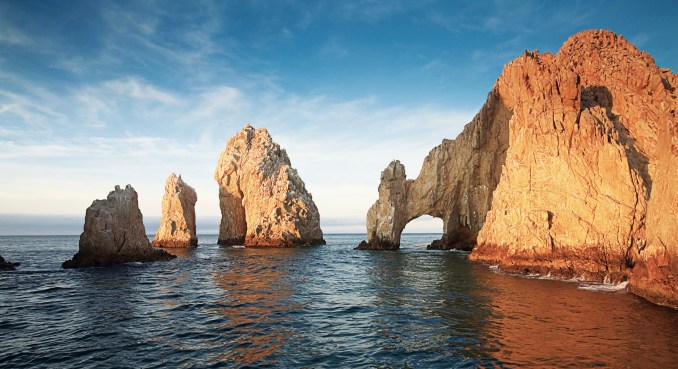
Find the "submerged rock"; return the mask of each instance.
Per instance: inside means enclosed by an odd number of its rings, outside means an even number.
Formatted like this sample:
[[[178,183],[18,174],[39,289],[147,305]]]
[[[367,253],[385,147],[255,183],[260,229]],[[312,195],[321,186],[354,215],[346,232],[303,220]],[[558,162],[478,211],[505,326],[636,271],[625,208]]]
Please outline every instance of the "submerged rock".
[[[676,307],[678,303],[678,189],[674,182],[678,175],[678,107],[675,90],[678,77],[669,70],[658,68],[650,55],[640,51],[622,37],[608,31],[586,31],[575,35],[565,42],[557,54],[528,52],[506,66],[480,112],[455,140],[445,140],[429,153],[416,180],[406,179],[404,167],[392,162],[382,175],[378,200],[367,214],[368,245],[398,247],[402,230],[409,221],[425,213],[443,219],[445,237],[433,246],[441,248],[474,248],[469,259],[500,265],[504,270],[584,278],[589,280],[617,282],[628,279],[630,290],[655,302]]]
[[[226,148],[221,155],[215,171],[215,178],[219,185],[220,205],[222,215],[218,243],[222,245],[233,245],[283,247],[304,246],[325,244],[320,226],[318,209],[296,170],[292,167],[286,151],[273,141],[267,130],[262,128],[256,130],[248,124],[238,133],[228,141]]]
[[[195,205],[197,201],[197,195],[194,189],[183,181],[181,177],[173,173],[168,176],[165,186],[165,192],[162,202],[162,216],[159,228],[152,242],[152,246],[169,248],[182,247],[193,247],[198,245],[198,239],[196,233],[195,210]]]
[[[62,265],[63,268],[75,268],[109,266],[131,262],[146,262],[172,260],[174,256],[162,250],[153,249],[146,235],[141,212],[138,206],[138,196],[136,191],[128,184],[124,190],[115,185],[115,190],[109,193],[106,200],[95,200],[86,212],[84,230],[80,237],[79,250],[74,256],[72,260],[65,261]]]
[[[19,263],[14,263],[7,261],[1,256],[0,257],[0,270],[7,271],[11,271],[17,269],[15,268],[21,264]]]

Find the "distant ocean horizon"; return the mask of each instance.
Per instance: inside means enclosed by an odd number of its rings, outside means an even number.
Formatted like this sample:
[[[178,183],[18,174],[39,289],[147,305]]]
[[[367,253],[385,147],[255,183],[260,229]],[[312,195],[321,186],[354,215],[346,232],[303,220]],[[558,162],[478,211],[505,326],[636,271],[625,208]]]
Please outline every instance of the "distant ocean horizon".
[[[438,234],[403,234],[400,252],[353,250],[365,234],[326,234],[327,246],[284,249],[250,249],[217,246],[217,236],[200,234],[200,247],[189,249],[168,249],[179,257],[169,262],[135,263],[113,267],[75,270],[61,269],[61,263],[78,251],[78,236],[0,236],[0,255],[21,265],[16,271],[0,272],[0,338],[0,367],[22,368],[43,367],[256,367],[317,368],[400,367],[415,368],[495,367],[560,368],[605,366],[609,367],[668,368],[678,363],[678,312],[649,303],[625,291],[623,286],[552,280],[543,276],[515,277],[493,267],[467,261],[467,252],[424,249]]]
[[[43,235],[77,235],[82,234],[85,216],[83,211],[83,215],[48,215],[26,214],[0,214],[0,236]],[[321,228],[325,234],[366,234],[365,219],[341,218],[321,218]],[[423,216],[409,223],[404,233],[442,233],[442,220],[428,216]],[[218,234],[220,216],[213,216],[198,216],[196,220],[197,234]],[[160,224],[160,216],[150,215],[143,217],[147,234],[155,234]]]

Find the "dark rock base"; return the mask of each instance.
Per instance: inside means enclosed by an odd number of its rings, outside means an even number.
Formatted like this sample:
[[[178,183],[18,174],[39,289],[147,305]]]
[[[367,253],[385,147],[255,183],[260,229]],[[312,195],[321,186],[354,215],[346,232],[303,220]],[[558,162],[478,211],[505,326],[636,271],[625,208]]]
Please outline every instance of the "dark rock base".
[[[605,254],[600,247],[591,247],[574,250],[556,250],[546,253],[525,252],[516,254],[510,252],[507,246],[485,245],[477,246],[469,256],[469,260],[498,265],[503,271],[520,274],[530,274],[549,275],[560,278],[567,279],[575,278],[588,281],[615,283],[626,281],[628,277],[627,261],[623,255]]]
[[[6,261],[5,260],[4,258],[0,256],[0,270],[5,271],[9,271],[16,270],[16,267],[21,265],[19,264],[21,263],[14,263]]]
[[[219,238],[217,243],[219,244],[217,245],[228,246],[237,246],[244,245],[245,243],[245,237],[243,236],[241,237],[237,237]]]
[[[197,238],[186,241],[162,240],[153,240],[151,243],[153,247],[168,248],[189,248],[198,246],[198,242]]]
[[[109,258],[103,258],[95,256],[83,255],[79,252],[75,254],[72,260],[67,260],[62,264],[62,268],[68,269],[73,268],[105,267],[122,264],[133,262],[144,262],[167,261],[174,259],[176,256],[166,252],[167,251],[154,249],[146,254],[138,255],[122,255]]]
[[[363,240],[354,250],[399,250],[399,244],[392,243],[384,240],[376,240],[373,242],[367,242]]]
[[[282,248],[305,247],[324,245],[327,243],[324,239],[313,239],[309,240],[291,239],[285,239],[281,240],[273,239],[249,238],[249,237],[245,239],[244,246],[249,247],[261,247]]]
[[[451,250],[453,249],[467,251],[472,251],[476,244],[469,242],[449,242],[445,240],[445,236],[440,240],[434,240],[431,244],[427,246],[427,250]]]

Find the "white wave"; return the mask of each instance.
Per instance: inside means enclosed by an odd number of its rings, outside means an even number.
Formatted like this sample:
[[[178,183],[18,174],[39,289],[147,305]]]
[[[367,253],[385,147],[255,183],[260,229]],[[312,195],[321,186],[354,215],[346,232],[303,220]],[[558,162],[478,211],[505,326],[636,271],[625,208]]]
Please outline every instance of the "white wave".
[[[584,290],[604,292],[614,292],[621,291],[625,290],[628,283],[628,281],[625,281],[617,284],[607,283],[597,283],[593,282],[581,283],[577,288]]]

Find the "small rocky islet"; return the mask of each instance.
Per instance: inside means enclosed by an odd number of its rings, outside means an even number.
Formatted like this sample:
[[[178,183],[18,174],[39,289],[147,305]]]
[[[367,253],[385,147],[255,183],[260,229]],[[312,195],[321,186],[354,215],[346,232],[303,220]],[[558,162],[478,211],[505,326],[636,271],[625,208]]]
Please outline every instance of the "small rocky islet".
[[[7,271],[9,271],[16,270],[17,265],[18,266],[20,266],[20,263],[15,263],[7,261],[1,256],[0,257],[0,270]]]
[[[304,183],[291,163],[286,151],[273,141],[267,130],[263,128],[257,129],[248,124],[243,129],[228,141],[226,149],[221,153],[215,172],[215,179],[219,185],[219,196],[222,218],[219,230],[218,243],[222,245],[243,245],[251,247],[286,247],[320,245],[325,244],[320,226],[320,216],[311,194],[307,190]]]
[[[147,262],[171,260],[176,257],[163,250],[153,248],[146,234],[142,214],[138,206],[138,194],[130,184],[123,189],[118,186],[108,194],[107,199],[95,200],[86,212],[84,230],[80,237],[78,251],[71,260],[66,261],[62,264],[62,268],[78,268],[101,267],[134,262]]]
[[[171,173],[166,180],[165,191],[162,201],[162,214],[159,228],[151,244],[156,247],[173,248],[177,248],[194,247],[198,245],[198,238],[196,234],[196,224],[195,205],[197,201],[197,196],[196,192],[193,188],[183,181],[180,175]]]
[[[382,172],[378,199],[368,212],[366,222],[368,238],[357,249],[398,250],[402,231],[408,222],[424,214],[444,219],[443,239],[435,241],[428,248],[472,250],[469,260],[494,264],[507,271],[548,274],[568,278],[613,282],[629,281],[629,291],[658,304],[678,308],[678,188],[672,184],[678,176],[678,147],[675,87],[678,77],[669,70],[657,67],[652,57],[612,31],[584,31],[569,38],[556,55],[529,51],[506,66],[479,113],[455,140],[445,140],[428,154],[417,179],[407,179],[404,166],[396,159]],[[255,129],[249,124],[228,141],[215,170],[222,216],[218,244],[225,245],[288,247],[324,244],[318,210],[286,153],[263,128]],[[78,252],[64,267],[102,266],[133,261],[169,260],[173,256],[152,247],[145,234],[135,192],[129,185],[123,190],[117,187],[106,200],[96,200],[88,210]],[[195,233],[195,191],[174,174],[169,176],[163,201],[163,218],[153,246],[191,247],[198,245]]]
[[[219,160],[214,176],[220,186],[220,203],[222,214],[219,243],[223,245],[243,245],[251,247],[292,247],[325,244],[320,226],[318,210],[304,184],[295,169],[291,167],[290,160],[284,149],[274,142],[266,129],[254,129],[249,123],[229,141]],[[108,266],[133,262],[171,261],[175,256],[152,246],[164,248],[193,247],[197,246],[195,206],[197,199],[196,191],[175,174],[171,173],[166,180],[162,206],[161,224],[153,241],[149,243],[138,204],[138,194],[130,184],[123,190],[117,185],[105,200],[95,200],[86,212],[84,231],[80,237],[79,250],[72,259],[61,264],[65,268],[79,268]]]

